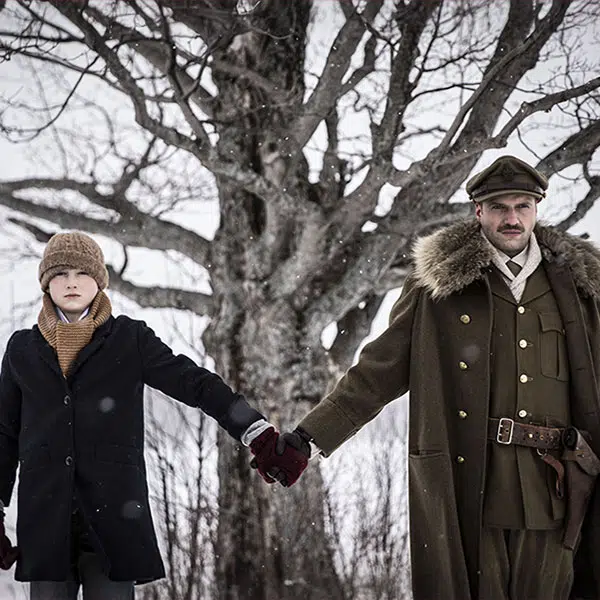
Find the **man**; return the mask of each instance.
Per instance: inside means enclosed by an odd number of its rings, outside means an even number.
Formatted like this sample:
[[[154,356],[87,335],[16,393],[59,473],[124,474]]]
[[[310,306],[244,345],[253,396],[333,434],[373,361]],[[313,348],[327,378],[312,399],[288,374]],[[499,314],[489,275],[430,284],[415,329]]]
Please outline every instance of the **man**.
[[[567,599],[577,588],[577,597],[599,598],[600,499],[593,495],[575,562],[572,550],[563,545],[566,506],[562,457],[564,428],[571,425],[589,433],[595,454],[600,454],[600,401],[596,376],[600,371],[600,251],[576,237],[536,224],[537,203],[544,198],[548,183],[542,173],[515,157],[503,156],[467,183],[467,192],[475,204],[476,220],[456,223],[416,242],[414,253],[414,267],[391,314],[389,329],[363,349],[359,360],[292,433],[283,434],[280,439],[309,454],[309,443],[315,444],[326,457],[381,411],[385,404],[410,390],[409,495],[413,590],[415,600],[502,600]],[[275,456],[258,464],[259,471],[277,474],[277,466],[285,461]]]

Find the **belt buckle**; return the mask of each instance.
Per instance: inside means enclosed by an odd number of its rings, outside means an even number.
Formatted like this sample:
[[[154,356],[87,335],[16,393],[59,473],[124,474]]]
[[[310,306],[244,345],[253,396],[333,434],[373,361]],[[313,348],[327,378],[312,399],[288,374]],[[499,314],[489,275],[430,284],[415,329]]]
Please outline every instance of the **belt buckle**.
[[[496,437],[496,441],[501,444],[507,445],[511,444],[513,435],[514,424],[514,420],[510,418],[500,418]]]

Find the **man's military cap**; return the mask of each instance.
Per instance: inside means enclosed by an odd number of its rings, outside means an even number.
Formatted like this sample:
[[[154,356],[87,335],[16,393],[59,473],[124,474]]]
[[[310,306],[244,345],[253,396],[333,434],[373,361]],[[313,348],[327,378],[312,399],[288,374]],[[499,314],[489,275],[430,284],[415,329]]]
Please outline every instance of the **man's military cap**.
[[[518,158],[509,155],[505,155],[500,157],[484,170],[470,178],[466,185],[466,190],[473,202],[478,202],[509,194],[523,194],[533,196],[538,202],[545,196],[545,192],[548,187],[548,179],[533,167]]]

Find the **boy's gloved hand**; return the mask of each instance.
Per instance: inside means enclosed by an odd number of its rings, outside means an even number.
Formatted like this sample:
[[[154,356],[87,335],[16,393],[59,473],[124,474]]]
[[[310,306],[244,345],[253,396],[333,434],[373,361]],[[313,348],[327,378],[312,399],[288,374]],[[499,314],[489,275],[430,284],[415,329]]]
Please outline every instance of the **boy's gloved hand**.
[[[6,535],[4,520],[4,515],[3,511],[0,515],[0,569],[6,570],[10,569],[17,559],[19,553],[19,549],[13,546]]]
[[[285,487],[289,487],[295,483],[307,466],[311,451],[306,434],[297,430],[280,435],[274,428],[269,428],[251,442],[250,449],[255,456],[250,463],[252,468],[255,468],[267,483],[278,481]]]

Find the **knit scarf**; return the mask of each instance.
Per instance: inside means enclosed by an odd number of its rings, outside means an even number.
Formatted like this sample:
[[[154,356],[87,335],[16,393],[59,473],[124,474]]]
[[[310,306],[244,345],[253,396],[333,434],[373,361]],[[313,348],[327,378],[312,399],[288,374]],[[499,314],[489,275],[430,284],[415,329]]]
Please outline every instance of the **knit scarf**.
[[[38,326],[43,336],[51,347],[55,349],[63,376],[67,377],[70,367],[79,353],[90,341],[96,329],[107,321],[111,315],[112,307],[109,298],[103,291],[99,291],[95,297],[85,318],[79,321],[71,323],[65,323],[59,318],[54,304],[49,294],[45,293],[43,297],[43,305],[38,317]]]

